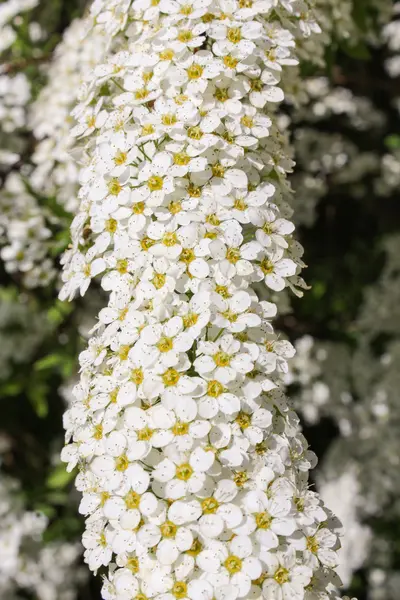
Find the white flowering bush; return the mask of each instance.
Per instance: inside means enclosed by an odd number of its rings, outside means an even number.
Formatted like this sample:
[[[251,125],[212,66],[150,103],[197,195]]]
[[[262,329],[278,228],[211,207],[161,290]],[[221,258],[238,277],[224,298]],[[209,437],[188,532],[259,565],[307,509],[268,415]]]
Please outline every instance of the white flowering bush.
[[[264,598],[268,600],[338,600],[342,578],[346,592],[363,600],[395,599],[400,567],[396,539],[399,517],[394,500],[397,488],[396,311],[398,223],[395,207],[398,181],[398,21],[391,0],[122,0],[96,0],[85,7],[79,0],[8,0],[0,5],[0,398],[0,473],[1,547],[0,588],[6,598],[144,600]],[[86,568],[77,567],[82,539],[82,558],[98,577],[88,580]],[[322,458],[321,466],[309,476],[317,461],[305,438]],[[304,283],[302,241],[309,269]],[[61,453],[63,412],[67,443]]]
[[[112,6],[96,2],[92,10],[93,28],[106,31],[110,39],[103,60],[88,78],[74,113],[78,123],[72,132],[84,139],[87,161],[80,174],[80,206],[72,225],[72,246],[64,256],[62,299],[85,293],[93,277],[101,274],[101,287],[110,294],[108,306],[101,310],[87,349],[80,355],[81,379],[74,392],[75,400],[65,416],[67,439],[73,438],[62,454],[70,469],[81,466],[76,485],[84,493],[79,509],[87,517],[84,537],[85,559],[92,571],[111,564],[101,592],[104,598],[242,598],[250,595],[271,598],[322,598],[334,594],[337,540],[337,526],[308,484],[307,472],[315,463],[279,385],[294,350],[290,343],[278,338],[271,323],[277,312],[271,293],[305,286],[298,274],[302,266],[302,247],[293,239],[287,175],[293,165],[276,121],[276,105],[285,97],[279,84],[286,68],[296,63],[296,37],[318,34],[319,28],[307,6],[297,2],[265,3],[167,2],[154,3],[119,2]],[[259,298],[262,283],[269,291]]]

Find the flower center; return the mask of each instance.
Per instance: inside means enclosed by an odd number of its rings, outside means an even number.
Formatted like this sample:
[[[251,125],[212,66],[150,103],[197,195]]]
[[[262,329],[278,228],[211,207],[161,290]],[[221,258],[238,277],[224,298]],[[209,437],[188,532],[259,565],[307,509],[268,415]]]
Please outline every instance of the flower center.
[[[122,472],[126,470],[127,469],[129,465],[129,461],[125,454],[122,455],[116,459],[115,463],[115,467],[117,471]]]
[[[196,63],[193,63],[187,70],[188,79],[193,80],[201,78],[202,75],[204,71],[204,68],[200,65]]]
[[[185,582],[177,581],[174,585],[172,589],[172,594],[179,600],[185,598],[187,595],[187,585]]]
[[[235,264],[239,261],[240,257],[240,250],[237,248],[227,248],[226,258],[231,264]]]
[[[230,355],[222,351],[220,351],[213,356],[215,364],[219,367],[228,367],[230,363],[231,357]]]
[[[258,528],[263,529],[269,529],[272,522],[272,519],[270,515],[266,512],[255,513],[255,517],[256,523]]]
[[[114,159],[114,163],[119,166],[123,165],[126,162],[127,158],[127,153],[122,151],[118,151],[115,156]]]
[[[176,478],[183,481],[188,481],[192,475],[193,473],[193,469],[189,463],[185,463],[176,467]]]
[[[162,377],[163,382],[165,386],[169,387],[177,385],[178,382],[180,378],[180,373],[174,369],[173,368],[169,368],[165,372]]]
[[[157,347],[160,352],[163,353],[170,351],[173,347],[173,339],[171,338],[166,337],[162,337],[157,344]]]
[[[239,27],[235,27],[233,28],[228,28],[227,34],[227,38],[231,43],[236,44],[240,42],[242,38],[241,33],[241,31]]]
[[[219,506],[219,502],[213,497],[210,497],[203,500],[201,505],[202,505],[203,514],[214,514],[217,510]]]
[[[160,530],[161,534],[164,538],[175,538],[177,531],[177,527],[174,523],[170,521],[166,521],[160,526]]]
[[[283,567],[279,567],[275,572],[274,576],[273,577],[276,582],[280,585],[282,585],[287,582],[289,581],[289,571]]]
[[[172,428],[172,431],[174,435],[178,436],[185,435],[188,433],[189,429],[189,424],[183,422],[177,421]]]
[[[161,190],[163,187],[163,178],[159,176],[154,176],[150,177],[147,183],[148,187],[150,190],[152,192]]]
[[[242,561],[239,557],[232,555],[230,555],[223,563],[225,567],[230,574],[235,574],[241,571],[242,565]]]
[[[238,415],[235,420],[236,422],[242,430],[247,429],[251,424],[251,418],[248,414],[241,411]]]
[[[132,370],[130,379],[137,385],[139,385],[143,382],[144,376],[143,372],[141,368],[137,368]]]
[[[207,387],[207,394],[212,397],[215,398],[219,396],[223,393],[224,389],[223,385],[218,381],[216,380],[212,380],[208,382]]]
[[[131,510],[139,508],[141,496],[137,493],[135,491],[131,490],[126,494],[124,499],[125,501],[126,507]]]

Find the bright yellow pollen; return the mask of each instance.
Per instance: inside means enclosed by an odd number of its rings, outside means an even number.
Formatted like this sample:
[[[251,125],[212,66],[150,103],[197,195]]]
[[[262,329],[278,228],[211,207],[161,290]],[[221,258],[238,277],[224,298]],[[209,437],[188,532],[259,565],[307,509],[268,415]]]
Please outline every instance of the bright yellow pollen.
[[[120,259],[117,261],[116,268],[118,271],[118,272],[122,274],[127,273],[128,269],[128,260],[126,259]]]
[[[283,567],[279,567],[275,572],[274,576],[273,577],[276,582],[280,585],[282,585],[287,582],[289,581],[289,571]]]
[[[116,403],[117,401],[118,392],[119,392],[118,388],[114,390],[109,394],[110,402],[112,403]]]
[[[125,320],[126,316],[128,312],[128,308],[127,307],[121,310],[120,310],[118,318],[121,321]]]
[[[189,248],[183,248],[179,258],[180,261],[186,263],[184,264],[188,264],[192,262],[196,258],[195,255],[194,250]]]
[[[139,494],[132,490],[125,495],[124,499],[126,506],[129,510],[131,510],[139,508],[141,497]]]
[[[217,88],[214,95],[217,100],[221,102],[224,102],[228,100],[229,98],[228,89],[226,88]]]
[[[94,432],[93,437],[94,439],[99,440],[103,438],[103,428],[102,424],[99,424],[94,427]]]
[[[169,205],[168,204],[168,209],[171,214],[177,214],[182,211],[182,206],[180,202],[178,201],[171,201]]]
[[[152,239],[148,237],[144,237],[141,241],[140,243],[141,247],[144,251],[146,251],[156,243],[155,240]]]
[[[176,386],[179,381],[180,377],[180,373],[174,369],[170,368],[162,375],[162,379],[165,386],[169,387],[174,386]]]
[[[179,166],[185,166],[189,164],[190,162],[190,157],[184,152],[180,152],[175,154],[174,155],[174,163]]]
[[[99,542],[101,546],[105,547],[107,544],[106,538],[104,533],[101,533],[99,537]]]
[[[174,99],[175,103],[179,105],[181,105],[188,101],[188,96],[184,94],[178,94]]]
[[[237,248],[227,248],[226,258],[231,264],[235,264],[239,261],[240,257],[240,250]]]
[[[179,600],[184,599],[187,595],[187,585],[185,582],[181,581],[176,581],[171,591],[174,596]]]
[[[201,543],[197,537],[193,542],[191,548],[186,553],[192,556],[196,556],[202,551],[203,547]]]
[[[243,431],[245,429],[248,428],[251,424],[251,418],[248,414],[243,412],[239,412],[239,413],[235,420]]]
[[[237,210],[242,211],[246,210],[247,206],[243,199],[239,198],[235,200],[233,207]]]
[[[267,513],[265,512],[255,513],[255,517],[256,523],[258,528],[263,529],[269,529],[271,525],[272,521],[272,520],[271,516]]]
[[[109,193],[116,196],[121,192],[122,188],[122,186],[117,179],[113,178],[107,185]]]
[[[176,467],[176,478],[183,481],[188,481],[192,475],[193,473],[193,469],[190,465],[189,463],[185,463],[181,465]]]
[[[174,425],[171,430],[172,431],[174,435],[178,436],[185,435],[188,433],[189,429],[189,424],[183,422],[177,421]]]
[[[142,201],[135,203],[132,206],[132,212],[135,214],[142,214],[144,211],[145,207],[145,203]]]
[[[187,315],[183,316],[183,323],[185,328],[188,328],[194,326],[198,321],[199,315],[195,313],[188,313]]]
[[[221,351],[217,353],[213,356],[213,357],[215,364],[219,367],[228,367],[230,364],[231,356],[226,353],[222,351]]]
[[[204,71],[204,68],[200,65],[196,63],[193,63],[187,70],[187,72],[188,78],[192,80],[199,79],[202,75]]]
[[[137,385],[139,385],[143,382],[144,376],[143,372],[141,368],[137,368],[132,370],[130,379]]]
[[[146,441],[150,440],[154,432],[153,431],[153,430],[148,427],[146,427],[142,429],[137,431],[137,439],[140,441]]]
[[[160,530],[161,534],[164,538],[175,538],[178,529],[176,525],[172,522],[170,521],[166,521],[160,526]]]
[[[219,502],[213,497],[211,497],[204,499],[201,504],[203,513],[204,514],[214,514],[217,510],[219,506]]]
[[[128,356],[130,350],[130,346],[128,345],[124,345],[123,347],[122,345],[118,352],[118,357],[119,355],[120,360],[125,360],[129,357]]]
[[[148,83],[153,77],[153,72],[150,71],[143,74],[142,78],[145,83]]]
[[[96,119],[94,116],[91,116],[86,119],[87,126],[90,128],[94,128],[95,127]]]
[[[126,567],[133,573],[138,573],[139,571],[139,561],[137,557],[130,557],[127,562]]]
[[[117,471],[122,472],[126,470],[127,469],[129,465],[129,461],[125,454],[122,455],[116,459],[115,463],[115,467]]]
[[[163,236],[162,243],[167,247],[171,247],[179,243],[176,233],[172,232],[168,232]]]
[[[105,226],[106,231],[110,233],[115,233],[117,229],[118,224],[116,220],[112,218],[111,218],[106,221]]]
[[[230,322],[232,323],[236,322],[238,318],[238,314],[231,312],[233,311],[228,310],[224,312],[223,311],[222,316]]]
[[[201,196],[201,188],[195,186],[191,184],[188,187],[187,191],[189,196],[191,197],[198,198]]]
[[[119,166],[124,165],[127,159],[127,153],[122,151],[118,151],[115,156],[114,159],[115,164]]]
[[[235,28],[228,28],[227,34],[227,38],[231,43],[236,44],[240,42],[242,38],[241,31],[242,30],[238,27],[233,27]]]
[[[172,113],[168,113],[163,115],[161,120],[164,125],[169,126],[176,124],[177,120],[177,119],[176,115]]]
[[[109,492],[102,492],[100,496],[100,506],[102,506],[103,507],[108,499],[112,496],[111,495]]]
[[[150,190],[152,192],[161,190],[163,187],[163,178],[159,176],[154,176],[150,177],[147,183],[148,187]]]
[[[234,574],[240,572],[242,567],[242,561],[239,557],[232,555],[230,555],[223,563],[225,567],[230,574]]]
[[[150,124],[149,124],[142,127],[141,134],[143,136],[147,136],[153,134],[155,131],[154,126]]]
[[[217,162],[212,167],[212,171],[213,177],[223,178],[221,177],[223,177],[225,173],[225,169],[221,164]]]
[[[181,43],[186,43],[190,42],[193,38],[193,35],[191,31],[189,30],[181,30],[178,35],[177,38]]]
[[[232,297],[228,290],[227,286],[219,285],[218,284],[215,288],[215,291],[225,299]]]
[[[169,351],[172,350],[173,346],[173,338],[163,337],[162,336],[156,346],[161,353],[164,353]]]
[[[311,552],[315,554],[318,552],[319,546],[319,545],[315,537],[316,536],[311,536],[307,538],[307,549]]]
[[[224,66],[230,69],[235,69],[239,61],[231,56],[229,55],[228,55],[224,57],[223,62],[224,62]]]
[[[188,137],[195,140],[199,140],[202,138],[203,134],[203,133],[199,126],[192,126],[187,129],[187,133]]]
[[[167,61],[171,61],[174,56],[174,51],[171,49],[167,49],[159,53],[160,60]]]
[[[156,273],[152,280],[151,280],[153,284],[156,289],[160,289],[164,286],[166,281],[166,277],[165,274]]]
[[[233,478],[233,479],[237,487],[243,487],[246,482],[247,482],[248,478],[248,476],[246,472],[245,471],[241,471],[236,473],[235,474]]]
[[[180,12],[180,14],[187,16],[191,14],[193,12],[193,8],[191,5],[187,4],[188,5],[182,5]]]
[[[224,387],[219,381],[215,380],[212,380],[208,382],[207,387],[207,394],[212,397],[215,398],[221,395],[224,391]]]
[[[250,82],[250,84],[252,91],[259,92],[261,92],[263,89],[264,85],[261,79],[251,79]]]
[[[265,258],[261,261],[260,266],[260,267],[262,271],[265,275],[270,274],[272,273],[274,269],[274,265],[273,264],[268,258]]]
[[[247,115],[244,115],[241,119],[241,123],[244,127],[251,128],[254,126],[254,122],[253,118]]]
[[[135,93],[135,99],[138,100],[145,100],[149,94],[149,91],[145,88],[144,88],[137,90]]]
[[[214,214],[208,214],[206,218],[206,222],[213,226],[219,226],[220,224],[220,219]]]

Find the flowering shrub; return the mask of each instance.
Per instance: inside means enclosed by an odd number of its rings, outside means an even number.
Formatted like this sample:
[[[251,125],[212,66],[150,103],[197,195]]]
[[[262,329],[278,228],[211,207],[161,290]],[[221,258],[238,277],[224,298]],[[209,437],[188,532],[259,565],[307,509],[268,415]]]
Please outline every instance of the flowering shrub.
[[[0,255],[3,265],[0,293],[0,391],[8,405],[0,439],[0,467],[7,475],[1,492],[4,520],[0,535],[7,556],[0,570],[0,589],[11,598],[69,599],[144,600],[263,598],[281,600],[337,600],[341,574],[345,585],[375,600],[396,589],[396,552],[379,519],[382,510],[396,523],[397,510],[386,511],[398,479],[392,450],[397,435],[388,414],[395,412],[396,340],[379,337],[393,334],[393,319],[388,317],[396,273],[395,218],[385,244],[386,268],[377,256],[387,225],[379,225],[365,257],[345,256],[343,273],[318,262],[332,228],[328,219],[321,227],[320,215],[341,213],[341,194],[350,202],[333,229],[337,237],[349,229],[356,244],[364,239],[354,222],[370,223],[360,201],[390,199],[398,183],[398,142],[393,130],[396,101],[376,101],[374,87],[395,85],[398,29],[390,0],[317,0],[314,4],[301,0],[97,0],[86,9],[78,2],[9,0],[0,6],[0,143]],[[101,593],[76,565],[80,534],[77,504],[85,518],[84,559],[91,570],[102,574]],[[313,446],[324,458],[316,479],[325,507],[307,474],[316,464],[293,408],[300,413]],[[368,86],[359,74],[367,57],[378,80]],[[381,83],[381,50],[374,49],[384,41],[389,48],[386,79]],[[297,239],[305,241],[311,291],[301,277],[303,250]],[[67,446],[61,452],[69,472],[59,463],[63,404]],[[340,551],[341,525],[328,509],[336,509],[349,532]],[[368,284],[364,308],[357,317],[353,306]],[[359,275],[355,266],[365,261],[375,275]],[[346,240],[334,247],[334,260],[342,260]],[[346,260],[352,260],[353,286],[346,281]],[[348,381],[350,368],[356,382],[358,406]],[[366,585],[351,577],[361,567]],[[378,435],[393,441],[382,448]],[[330,289],[333,274],[341,284]]]

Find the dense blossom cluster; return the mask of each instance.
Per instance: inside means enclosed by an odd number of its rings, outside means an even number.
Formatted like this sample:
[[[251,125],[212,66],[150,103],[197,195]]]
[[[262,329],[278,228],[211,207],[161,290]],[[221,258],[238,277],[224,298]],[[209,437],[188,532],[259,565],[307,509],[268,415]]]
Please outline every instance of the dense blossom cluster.
[[[79,165],[73,153],[74,138],[70,134],[73,120],[70,116],[70,111],[76,102],[79,88],[87,73],[93,69],[105,43],[105,36],[92,30],[86,35],[87,23],[85,19],[75,19],[65,33],[61,42],[56,48],[53,59],[46,73],[47,83],[30,107],[28,121],[34,137],[37,142],[32,158],[35,167],[30,175],[30,183],[37,192],[49,196],[55,196],[57,200],[68,212],[72,212],[77,208],[76,203]]]
[[[296,38],[319,30],[306,3],[298,0],[229,1],[119,0],[93,3],[93,27],[109,36],[109,52],[86,82],[74,115],[78,122],[72,133],[86,140],[87,165],[80,172],[80,207],[72,225],[72,245],[65,255],[61,299],[85,293],[93,277],[102,274],[101,286],[110,293],[108,306],[102,309],[87,350],[80,355],[81,379],[75,390],[75,401],[64,417],[68,444],[62,453],[70,468],[80,464],[77,486],[83,493],[80,509],[87,517],[83,540],[86,560],[92,570],[110,566],[103,588],[104,599],[231,599],[263,596],[269,599],[324,599],[337,596],[334,590],[338,525],[307,483],[307,472],[316,462],[278,385],[294,347],[274,333],[275,304],[256,295],[262,283],[271,294],[304,286],[300,276],[302,248],[293,239],[286,176],[294,164],[285,152],[285,139],[277,129],[274,106],[284,98],[279,80],[296,61]]]
[[[33,593],[41,600],[74,600],[76,583],[82,576],[82,570],[77,568],[76,561],[79,555],[79,545],[62,542],[55,542],[45,546],[42,539],[43,533],[47,526],[47,519],[43,514],[27,511],[18,497],[19,489],[18,482],[2,475],[0,486],[0,541],[2,556],[0,567],[0,589],[1,597],[8,600],[17,600],[21,597],[20,593]],[[1,439],[0,443],[3,448],[5,440]]]

